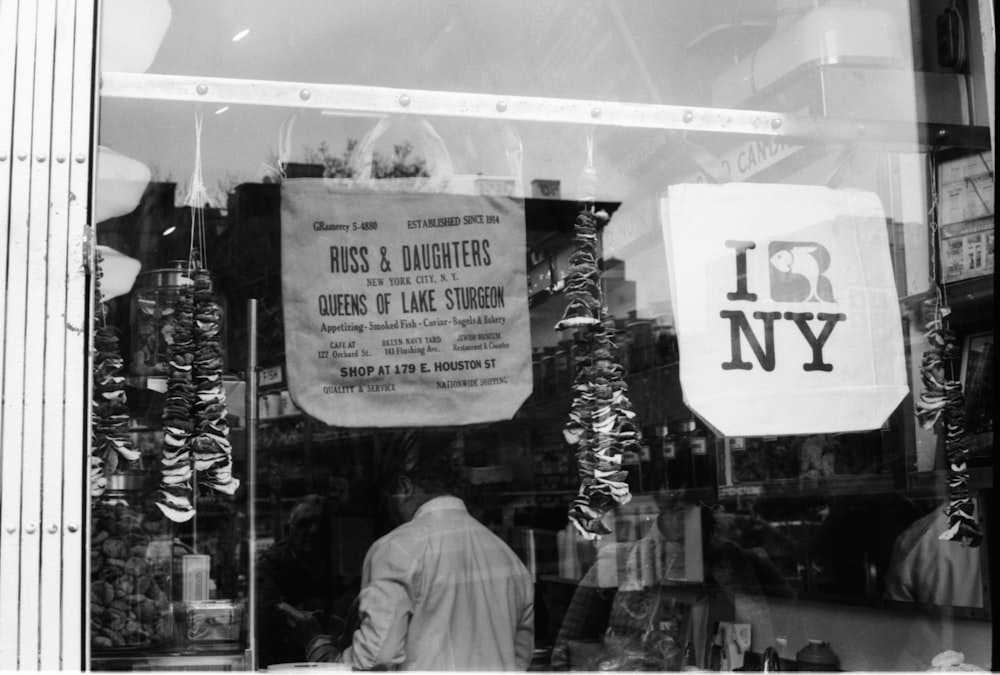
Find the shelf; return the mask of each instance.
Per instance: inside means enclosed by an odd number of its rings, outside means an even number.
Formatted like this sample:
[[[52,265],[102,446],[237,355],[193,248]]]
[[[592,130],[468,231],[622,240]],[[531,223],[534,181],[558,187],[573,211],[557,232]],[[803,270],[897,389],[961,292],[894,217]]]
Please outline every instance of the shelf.
[[[136,388],[146,389],[162,393],[165,393],[167,388],[167,376],[163,375],[125,375],[125,381],[127,385]],[[223,375],[222,380],[227,393],[235,389],[240,385],[245,384],[243,380],[235,376],[229,375]]]
[[[657,584],[660,588],[667,589],[680,594],[694,594],[700,596],[709,594],[717,590],[717,587],[711,583],[668,579]],[[554,575],[538,574],[538,581],[553,584],[576,586],[580,583],[581,579],[575,579]]]
[[[991,302],[994,294],[994,274],[988,274],[979,277],[952,282],[945,284],[946,295],[952,307],[985,302]]]
[[[142,669],[171,670],[234,670],[239,671],[249,669],[246,652],[241,650],[222,652],[205,651],[203,652],[193,651],[162,653],[148,653],[110,654],[92,653],[91,670],[99,671],[104,670]],[[137,668],[140,664],[144,668]]]
[[[553,408],[566,408],[571,404],[574,394],[569,385],[560,391],[550,392],[544,391],[536,384],[532,393],[517,412],[516,417],[531,418],[550,415]],[[656,380],[660,378],[668,378],[671,370],[674,378],[679,367],[677,360],[665,363],[658,364],[639,370],[631,370],[623,374],[623,379],[629,387],[638,386],[647,380]]]
[[[285,422],[295,420],[305,420],[306,418],[302,413],[292,413],[291,414],[287,414],[264,417],[258,417],[256,421],[258,425],[262,425]]]
[[[946,470],[915,473],[911,477],[908,493],[914,496],[933,496],[939,498],[946,497],[948,492],[947,486],[948,474]],[[973,493],[993,487],[993,474],[992,467],[982,467],[970,466],[969,471],[969,480],[968,484],[969,490]]]
[[[963,331],[978,326],[984,326],[988,325],[991,330],[994,319],[994,275],[990,275],[950,283],[945,286],[945,295],[952,311],[949,317],[949,325],[957,330]]]
[[[798,478],[784,479],[773,479],[765,482],[749,483],[725,486],[719,486],[718,490],[720,499],[744,496],[763,497],[821,497],[839,495],[873,494],[897,492],[893,475],[869,474],[802,479]]]
[[[257,452],[270,452],[275,453],[299,451],[305,451],[309,444],[304,440],[293,442],[288,442],[272,443],[265,440],[257,442]]]
[[[230,375],[224,375],[222,381],[224,394],[226,398],[227,412],[231,420],[231,425],[237,428],[242,427],[246,414],[246,383],[240,378]],[[149,391],[155,394],[165,394],[167,390],[167,380],[165,376],[125,375],[125,386],[144,391]],[[153,430],[159,427],[141,427],[144,429]]]
[[[986,324],[993,320],[994,274],[988,274],[979,277],[951,282],[944,285],[944,293],[952,313],[949,317],[949,323],[953,326]],[[931,319],[929,303],[933,302],[935,296],[931,289],[923,292],[900,298],[900,303],[914,315],[917,322],[923,323]]]

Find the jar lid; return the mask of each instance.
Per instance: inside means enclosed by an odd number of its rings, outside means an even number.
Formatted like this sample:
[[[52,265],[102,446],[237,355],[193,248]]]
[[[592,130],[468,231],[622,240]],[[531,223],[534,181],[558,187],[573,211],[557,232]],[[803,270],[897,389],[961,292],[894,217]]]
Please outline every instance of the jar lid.
[[[171,267],[148,270],[141,273],[137,276],[136,288],[147,289],[165,287],[175,287],[193,285],[193,278],[188,276],[189,272],[188,261],[184,260],[171,261]],[[216,273],[210,272],[210,278],[215,282],[219,281]]]
[[[188,270],[187,261],[177,260],[171,263],[172,267],[149,270],[139,273],[137,281],[137,287],[142,288],[172,287],[192,285],[194,281],[187,274]]]

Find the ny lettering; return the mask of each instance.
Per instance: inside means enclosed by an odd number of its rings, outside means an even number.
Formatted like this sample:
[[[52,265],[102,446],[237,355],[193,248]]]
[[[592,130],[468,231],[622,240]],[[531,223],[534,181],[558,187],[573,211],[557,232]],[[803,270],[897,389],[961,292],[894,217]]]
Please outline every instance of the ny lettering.
[[[803,371],[833,371],[833,366],[823,361],[823,349],[837,323],[846,320],[846,315],[841,313],[782,312],[752,312],[752,318],[762,322],[764,342],[762,346],[744,311],[722,310],[719,317],[729,320],[732,359],[721,364],[723,370],[752,370],[753,364],[743,359],[741,335],[745,339],[762,369],[768,372],[773,371],[775,366],[774,325],[776,321],[783,319],[794,323],[812,350],[812,361],[803,364]],[[726,241],[726,246],[736,251],[736,290],[727,294],[727,300],[757,302],[757,294],[749,292],[747,280],[747,251],[756,248],[755,241]],[[815,334],[808,322],[815,318],[824,323],[819,335]]]

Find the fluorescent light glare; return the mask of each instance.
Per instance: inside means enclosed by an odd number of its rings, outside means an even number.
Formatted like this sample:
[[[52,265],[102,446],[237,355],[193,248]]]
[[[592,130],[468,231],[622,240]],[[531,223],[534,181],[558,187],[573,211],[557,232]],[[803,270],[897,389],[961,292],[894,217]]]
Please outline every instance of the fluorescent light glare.
[[[350,118],[355,117],[381,119],[389,117],[386,113],[381,113],[353,110],[321,110],[320,114],[324,116],[339,117],[346,117]]]
[[[251,29],[243,29],[235,34],[232,38],[232,41],[235,42],[239,41],[246,37],[249,33]]]

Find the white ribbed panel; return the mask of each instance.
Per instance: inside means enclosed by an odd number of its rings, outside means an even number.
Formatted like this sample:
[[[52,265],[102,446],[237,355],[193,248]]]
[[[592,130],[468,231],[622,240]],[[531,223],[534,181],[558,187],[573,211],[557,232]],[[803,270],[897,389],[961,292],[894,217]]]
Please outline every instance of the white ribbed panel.
[[[92,77],[94,14],[93,0],[0,0],[0,207],[5,228],[0,233],[0,278],[7,279],[0,302],[2,322],[0,437],[0,670],[80,670],[84,666],[84,522],[86,517],[88,378],[88,286],[85,254],[92,146]]]

